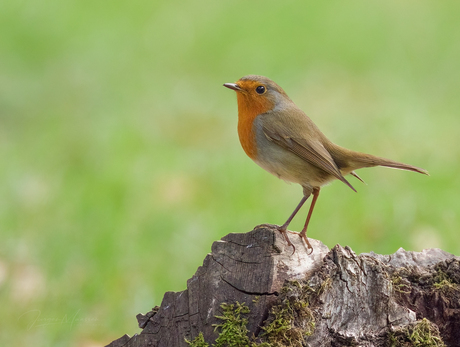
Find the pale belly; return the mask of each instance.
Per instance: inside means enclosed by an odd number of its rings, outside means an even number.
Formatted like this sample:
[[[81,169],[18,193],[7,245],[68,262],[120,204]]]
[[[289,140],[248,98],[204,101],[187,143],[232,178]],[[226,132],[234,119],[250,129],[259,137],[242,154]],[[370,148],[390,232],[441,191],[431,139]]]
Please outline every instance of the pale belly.
[[[334,177],[310,164],[296,155],[282,148],[275,144],[271,143],[263,150],[259,150],[258,156],[257,160],[254,160],[256,164],[277,177],[288,182],[297,183],[304,187],[309,188],[320,187],[328,183],[334,179]]]

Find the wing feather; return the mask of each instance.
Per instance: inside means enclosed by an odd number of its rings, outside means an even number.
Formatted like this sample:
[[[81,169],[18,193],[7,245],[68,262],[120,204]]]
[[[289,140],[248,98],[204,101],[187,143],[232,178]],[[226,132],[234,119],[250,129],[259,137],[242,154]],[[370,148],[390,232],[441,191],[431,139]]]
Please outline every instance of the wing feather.
[[[284,122],[282,127],[279,122],[270,122],[268,126],[266,122],[263,126],[263,131],[266,137],[271,141],[295,154],[304,160],[338,179],[347,185],[356,192],[354,188],[343,176],[334,161],[331,155],[321,143],[319,139],[312,138],[308,141],[302,138],[299,133],[297,137],[297,131],[289,131],[292,129],[284,129],[290,124]],[[288,134],[294,134],[294,136],[286,135]]]

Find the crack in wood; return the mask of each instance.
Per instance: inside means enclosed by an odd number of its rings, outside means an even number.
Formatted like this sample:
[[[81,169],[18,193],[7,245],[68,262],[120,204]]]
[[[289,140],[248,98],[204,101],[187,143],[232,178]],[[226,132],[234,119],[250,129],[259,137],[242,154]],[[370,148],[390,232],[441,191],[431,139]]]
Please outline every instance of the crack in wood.
[[[241,292],[248,295],[263,296],[270,296],[272,295],[277,296],[280,294],[276,291],[272,292],[273,293],[267,292],[253,292],[247,291],[243,289],[237,287],[231,283],[221,276],[221,280],[240,292]]]
[[[215,256],[212,254],[211,256],[214,261],[221,266],[226,270],[229,272],[232,272],[224,266],[221,262],[217,260]]]

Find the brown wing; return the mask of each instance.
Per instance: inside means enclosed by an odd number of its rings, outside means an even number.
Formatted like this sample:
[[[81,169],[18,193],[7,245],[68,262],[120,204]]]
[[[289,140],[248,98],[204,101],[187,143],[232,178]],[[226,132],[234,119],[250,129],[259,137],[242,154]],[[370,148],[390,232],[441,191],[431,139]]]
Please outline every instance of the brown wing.
[[[320,137],[315,137],[312,131],[311,126],[316,127],[308,117],[302,112],[300,122],[290,122],[290,117],[285,117],[281,122],[279,119],[268,122],[264,122],[263,127],[263,131],[266,137],[271,141],[295,154],[304,160],[338,179],[348,185],[352,190],[356,191],[353,187],[343,176],[338,168],[329,152],[324,147],[320,141]],[[307,142],[299,132],[303,130],[301,129],[305,127],[306,136],[310,138]],[[293,115],[297,120],[299,115]],[[293,124],[297,125],[294,128]]]

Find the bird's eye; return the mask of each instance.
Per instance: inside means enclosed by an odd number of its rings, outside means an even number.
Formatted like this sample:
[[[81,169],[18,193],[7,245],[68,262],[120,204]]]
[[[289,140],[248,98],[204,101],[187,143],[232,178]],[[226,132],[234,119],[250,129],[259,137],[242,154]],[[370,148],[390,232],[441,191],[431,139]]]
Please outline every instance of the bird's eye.
[[[259,86],[256,88],[256,92],[259,94],[261,94],[265,93],[266,89],[264,86]]]

